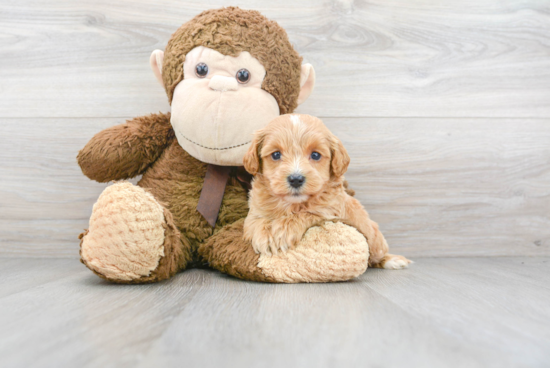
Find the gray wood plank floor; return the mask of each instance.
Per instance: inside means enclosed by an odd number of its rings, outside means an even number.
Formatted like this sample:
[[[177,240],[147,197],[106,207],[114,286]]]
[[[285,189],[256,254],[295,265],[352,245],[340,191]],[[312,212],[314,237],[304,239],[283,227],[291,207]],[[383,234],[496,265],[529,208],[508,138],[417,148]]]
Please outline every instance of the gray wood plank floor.
[[[166,282],[150,285],[111,285],[97,278],[74,259],[0,259],[0,367],[149,367],[176,366],[197,367],[424,367],[549,367],[550,358],[550,257],[493,258],[420,258],[406,271],[392,271],[369,269],[362,277],[345,283],[327,284],[272,285],[241,281],[213,271],[195,270],[184,272]]]

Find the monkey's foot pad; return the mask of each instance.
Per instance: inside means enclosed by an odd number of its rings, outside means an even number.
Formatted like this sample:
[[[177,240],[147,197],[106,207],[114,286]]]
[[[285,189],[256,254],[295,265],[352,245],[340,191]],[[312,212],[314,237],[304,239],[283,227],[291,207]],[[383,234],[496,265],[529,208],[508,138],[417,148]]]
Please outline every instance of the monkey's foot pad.
[[[308,229],[298,246],[284,253],[280,252],[276,255],[269,256],[265,255],[260,256],[258,266],[265,275],[279,282],[288,283],[311,282],[329,282],[349,280],[362,274],[366,271],[368,265],[369,249],[365,237],[354,228],[339,222],[328,221],[321,225]]]
[[[127,182],[121,182],[110,186],[105,189],[94,206],[88,231],[83,234],[81,245],[81,257],[86,266],[106,278],[115,281],[129,281],[149,275],[159,264],[160,259],[164,256],[165,220],[162,206],[157,202],[153,196],[142,188]]]

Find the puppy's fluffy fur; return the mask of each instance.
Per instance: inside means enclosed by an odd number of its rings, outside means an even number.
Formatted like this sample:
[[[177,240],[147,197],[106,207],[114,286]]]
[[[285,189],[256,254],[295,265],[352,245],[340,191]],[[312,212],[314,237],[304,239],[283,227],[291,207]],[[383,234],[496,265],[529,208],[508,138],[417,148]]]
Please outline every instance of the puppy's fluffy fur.
[[[299,242],[307,229],[323,220],[338,219],[357,228],[367,239],[370,253],[369,266],[374,267],[395,269],[407,267],[411,261],[401,256],[388,254],[388,245],[376,223],[370,219],[368,214],[358,200],[346,193],[346,183],[343,176],[350,162],[349,156],[341,141],[329,131],[319,119],[310,115],[282,115],[271,122],[264,128],[256,132],[250,148],[244,158],[244,168],[254,176],[249,202],[250,210],[244,225],[244,237],[251,242],[256,252],[269,255],[288,250]],[[303,178],[303,185],[293,187],[289,180],[290,176]]]

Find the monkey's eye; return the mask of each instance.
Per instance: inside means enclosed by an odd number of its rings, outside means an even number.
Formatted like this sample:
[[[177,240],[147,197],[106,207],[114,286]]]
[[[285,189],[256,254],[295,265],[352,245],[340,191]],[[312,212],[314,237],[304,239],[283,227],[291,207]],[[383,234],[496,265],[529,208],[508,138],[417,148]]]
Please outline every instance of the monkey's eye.
[[[281,159],[281,153],[278,151],[275,152],[271,154],[272,159],[276,161]]]
[[[321,159],[321,154],[320,154],[317,152],[312,152],[310,156],[313,160],[317,161]]]
[[[243,68],[244,69],[240,69],[236,74],[236,78],[239,83],[243,84],[247,83],[250,79],[251,76],[249,71],[248,70]]]
[[[195,70],[197,77],[202,78],[206,77],[206,76],[208,73],[208,66],[204,63],[200,63],[196,65]]]

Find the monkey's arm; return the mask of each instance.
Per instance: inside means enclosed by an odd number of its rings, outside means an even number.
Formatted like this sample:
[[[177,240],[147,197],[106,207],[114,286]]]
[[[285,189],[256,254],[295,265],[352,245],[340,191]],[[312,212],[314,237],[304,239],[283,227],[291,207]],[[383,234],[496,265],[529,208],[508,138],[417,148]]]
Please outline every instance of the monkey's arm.
[[[91,179],[101,182],[131,178],[143,173],[151,164],[155,162],[170,142],[174,139],[175,135],[170,122],[170,113],[165,114],[153,114],[129,120],[125,123],[104,130],[95,135],[77,155],[77,160],[84,174]]]

